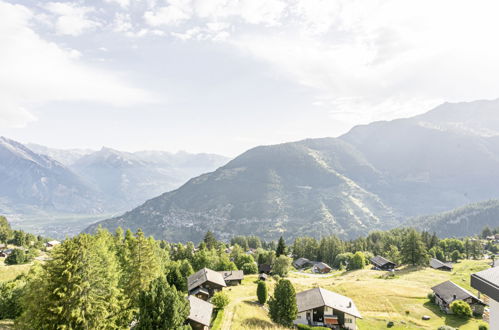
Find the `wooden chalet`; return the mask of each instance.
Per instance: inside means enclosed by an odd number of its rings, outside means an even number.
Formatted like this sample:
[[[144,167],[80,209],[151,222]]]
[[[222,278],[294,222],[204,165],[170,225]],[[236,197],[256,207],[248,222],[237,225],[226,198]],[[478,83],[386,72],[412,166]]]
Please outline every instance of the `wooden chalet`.
[[[452,271],[453,267],[452,264],[448,263],[445,263],[437,259],[433,258],[431,258],[429,263],[430,267],[438,270],[447,271]]]
[[[313,271],[316,273],[321,273],[323,274],[331,272],[332,268],[330,266],[323,262],[316,262],[313,267]]]
[[[271,273],[272,267],[271,265],[267,264],[261,264],[258,266],[259,272],[260,274],[264,273],[268,275]]]
[[[221,291],[223,287],[227,287],[225,281],[221,273],[205,268],[203,268],[197,272],[190,276],[189,276],[187,280],[188,284],[188,289],[189,295],[193,295],[200,299],[207,300],[213,296],[215,292]]]
[[[310,259],[304,258],[299,258],[294,261],[293,260],[293,265],[296,269],[300,269],[307,268],[313,266],[314,263],[309,260]]]
[[[482,295],[484,301],[489,307],[485,309],[483,316],[484,321],[488,322],[491,330],[494,329],[499,329],[499,267],[494,267],[472,274],[471,277],[470,285],[484,295]]]
[[[242,270],[238,270],[232,271],[219,271],[220,274],[222,274],[224,280],[227,286],[232,286],[241,284],[241,283],[244,278],[244,273]]]
[[[376,256],[372,258],[371,257],[370,261],[374,268],[378,270],[387,270],[387,271],[395,269],[397,265],[389,260],[381,256]]]
[[[191,295],[188,298],[190,306],[190,313],[188,317],[186,322],[191,326],[193,330],[208,330],[210,325],[213,309],[213,305],[208,302]]]
[[[451,303],[457,300],[461,300],[467,302],[470,306],[474,314],[478,315],[482,315],[484,311],[485,303],[474,295],[468,291],[451,281],[446,281],[431,288],[435,295],[435,303],[439,306],[441,310],[448,314],[452,314],[450,307]]]
[[[353,330],[357,329],[356,324],[356,318],[362,318],[353,301],[349,298],[321,288],[314,288],[309,290],[303,291],[296,294],[296,299],[298,310],[298,314],[294,324],[305,324],[311,326],[320,326],[338,330],[343,329]]]

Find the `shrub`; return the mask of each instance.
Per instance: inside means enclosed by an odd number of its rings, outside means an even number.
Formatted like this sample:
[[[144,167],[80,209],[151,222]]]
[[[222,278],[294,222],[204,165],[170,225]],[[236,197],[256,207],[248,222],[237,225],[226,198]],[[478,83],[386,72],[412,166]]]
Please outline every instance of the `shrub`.
[[[284,255],[280,255],[276,260],[273,267],[273,272],[278,275],[282,277],[288,276],[287,275],[291,266],[291,258],[288,257]]]
[[[429,302],[435,303],[435,294],[433,292],[429,292],[431,293],[428,293],[427,298],[431,301]]]
[[[10,255],[8,255],[4,261],[5,264],[10,265],[23,264],[27,263],[31,261],[30,258],[23,250],[19,249],[14,249]]]
[[[229,304],[230,300],[226,293],[225,293],[222,291],[215,293],[212,299],[211,298],[211,302],[218,310],[223,309]]]
[[[255,274],[258,272],[258,268],[256,264],[257,263],[251,262],[247,263],[246,262],[243,266],[242,264],[241,270],[243,270],[244,274]]]
[[[14,319],[18,317],[22,312],[21,303],[20,299],[22,295],[24,287],[24,281],[18,280],[17,279],[12,281],[6,282],[0,282],[0,319]]]
[[[263,305],[267,300],[268,296],[268,292],[266,284],[264,281],[260,281],[258,282],[257,291],[257,295],[259,303]]]
[[[489,326],[486,324],[482,324],[480,325],[479,325],[478,329],[481,330],[489,330]]]
[[[452,302],[450,306],[452,312],[457,316],[465,318],[472,317],[472,310],[469,304],[461,300],[457,300],[453,302]]]

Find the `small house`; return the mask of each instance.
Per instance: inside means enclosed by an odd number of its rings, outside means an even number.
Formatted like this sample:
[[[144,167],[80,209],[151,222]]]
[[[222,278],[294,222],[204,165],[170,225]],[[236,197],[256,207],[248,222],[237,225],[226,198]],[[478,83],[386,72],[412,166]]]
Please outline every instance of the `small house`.
[[[268,264],[261,264],[258,266],[259,272],[260,274],[264,273],[265,274],[270,274],[272,269],[272,266]]]
[[[266,281],[268,279],[268,275],[264,273],[260,273],[262,274],[259,274],[259,280],[264,281]]]
[[[457,300],[461,300],[467,302],[470,306],[474,314],[480,315],[483,314],[485,304],[484,302],[468,291],[451,281],[446,281],[431,288],[435,295],[435,303],[439,306],[441,310],[448,314],[452,314],[450,307],[451,303]]]
[[[241,284],[241,283],[244,278],[244,272],[241,270],[234,270],[236,271],[230,270],[232,271],[219,271],[220,274],[222,274],[224,280],[226,284],[226,285],[231,286],[237,285]]]
[[[313,271],[316,273],[323,273],[323,274],[331,272],[332,268],[330,266],[323,262],[316,262],[313,267]]]
[[[5,258],[9,256],[11,253],[12,255],[13,249],[6,249],[1,251],[0,252],[0,257],[4,257]]]
[[[318,326],[327,327],[333,329],[346,329],[353,330],[357,329],[356,324],[356,318],[362,318],[353,301],[349,298],[322,288],[313,288],[296,294],[296,299],[298,311],[297,317],[293,324],[304,324],[312,326]]]
[[[189,276],[187,280],[188,284],[188,289],[189,295],[193,295],[200,299],[207,300],[213,296],[215,292],[221,291],[223,287],[227,287],[225,281],[221,273],[211,270],[212,269],[203,268],[197,272],[190,276]]]
[[[397,265],[389,260],[381,256],[376,256],[372,258],[371,257],[370,261],[374,268],[378,270],[391,270],[395,269]]]
[[[314,264],[309,259],[305,258],[298,258],[297,260],[293,261],[293,266],[297,269],[301,269],[309,267],[310,267]]]
[[[448,263],[445,263],[437,259],[433,258],[431,258],[430,261],[430,267],[438,270],[447,271],[452,271],[453,267],[452,264]]]
[[[189,323],[193,330],[208,330],[210,325],[213,309],[213,305],[208,302],[191,295],[188,298],[190,306],[190,313],[187,319],[187,323]]]
[[[50,241],[45,244],[47,248],[52,248],[57,245],[61,244],[61,242],[56,240],[51,240],[53,241]]]

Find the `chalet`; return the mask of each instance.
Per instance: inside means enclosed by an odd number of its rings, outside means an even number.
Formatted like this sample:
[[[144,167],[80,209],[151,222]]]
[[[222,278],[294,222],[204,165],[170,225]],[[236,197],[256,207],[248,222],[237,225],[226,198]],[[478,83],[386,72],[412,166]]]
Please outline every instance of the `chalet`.
[[[391,270],[395,269],[397,265],[389,260],[381,256],[376,256],[372,258],[371,257],[370,261],[374,268],[378,270]]]
[[[265,274],[270,274],[272,269],[272,266],[268,264],[261,264],[258,266],[259,272],[260,274],[264,273]]]
[[[0,257],[8,257],[13,251],[13,249],[8,249],[0,251]]]
[[[483,317],[484,320],[489,322],[490,326],[490,329],[499,329],[499,267],[494,267],[471,275],[471,286],[476,289],[483,294],[484,302],[487,303],[489,307],[485,309]]]
[[[268,275],[264,273],[260,273],[262,274],[259,274],[259,280],[264,281],[266,281],[268,279]]]
[[[48,242],[44,245],[48,248],[52,248],[57,245],[58,245],[62,243],[56,240],[53,240]]]
[[[328,265],[326,263],[320,262],[316,262],[313,267],[313,271],[316,273],[327,273],[331,272],[332,268]]]
[[[231,286],[241,284],[241,283],[244,278],[244,272],[241,270],[236,270],[234,271],[219,271],[220,274],[222,274],[224,280],[226,284],[226,285]]]
[[[349,298],[321,288],[314,288],[296,294],[296,299],[298,310],[298,314],[294,324],[306,324],[312,326],[321,326],[333,329],[343,329],[356,330],[356,318],[362,318],[353,301]]]
[[[429,263],[432,268],[439,270],[448,271],[452,271],[453,267],[450,263],[445,263],[437,259],[433,258],[431,258]]]
[[[483,314],[485,304],[484,302],[468,291],[451,281],[446,281],[436,286],[432,287],[432,291],[434,292],[435,296],[435,303],[439,306],[441,310],[448,314],[452,314],[450,307],[451,303],[457,300],[462,300],[468,303],[472,309],[474,314],[480,315]]]
[[[193,295],[203,300],[207,300],[213,296],[215,292],[221,291],[223,287],[226,287],[226,284],[222,275],[218,272],[205,268],[203,268],[197,272],[187,278],[189,295]]]
[[[313,265],[313,262],[306,258],[298,258],[297,260],[293,261],[293,265],[296,269],[300,269],[310,267]]]
[[[191,295],[188,298],[190,306],[190,313],[187,319],[187,323],[189,323],[193,330],[208,330],[210,325],[213,309],[213,305],[210,303]]]

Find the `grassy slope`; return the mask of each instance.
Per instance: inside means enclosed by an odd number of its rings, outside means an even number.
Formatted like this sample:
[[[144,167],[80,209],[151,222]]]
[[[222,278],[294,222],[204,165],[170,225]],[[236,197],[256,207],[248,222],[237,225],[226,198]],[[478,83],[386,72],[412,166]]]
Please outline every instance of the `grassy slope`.
[[[486,261],[464,261],[457,264],[453,272],[442,272],[427,268],[416,269],[408,268],[398,272],[395,279],[382,279],[383,272],[368,270],[355,271],[342,273],[338,272],[328,278],[318,278],[297,274],[290,275],[290,279],[298,292],[313,287],[320,286],[352,298],[363,315],[363,319],[358,322],[359,329],[364,330],[386,329],[386,325],[389,320],[395,322],[395,326],[390,329],[435,329],[444,324],[461,329],[477,329],[482,320],[474,319],[463,321],[456,317],[443,314],[433,305],[429,303],[426,297],[431,287],[449,279],[469,290],[476,293],[469,285],[469,275],[473,273],[489,267]],[[225,291],[231,296],[231,303],[227,308],[224,316],[223,329],[282,329],[272,324],[265,309],[256,304],[256,276],[248,276],[241,286],[229,288]],[[423,315],[429,315],[432,320],[426,321],[420,320]],[[269,281],[269,287],[273,286],[275,282]],[[269,292],[274,290],[270,287]]]

